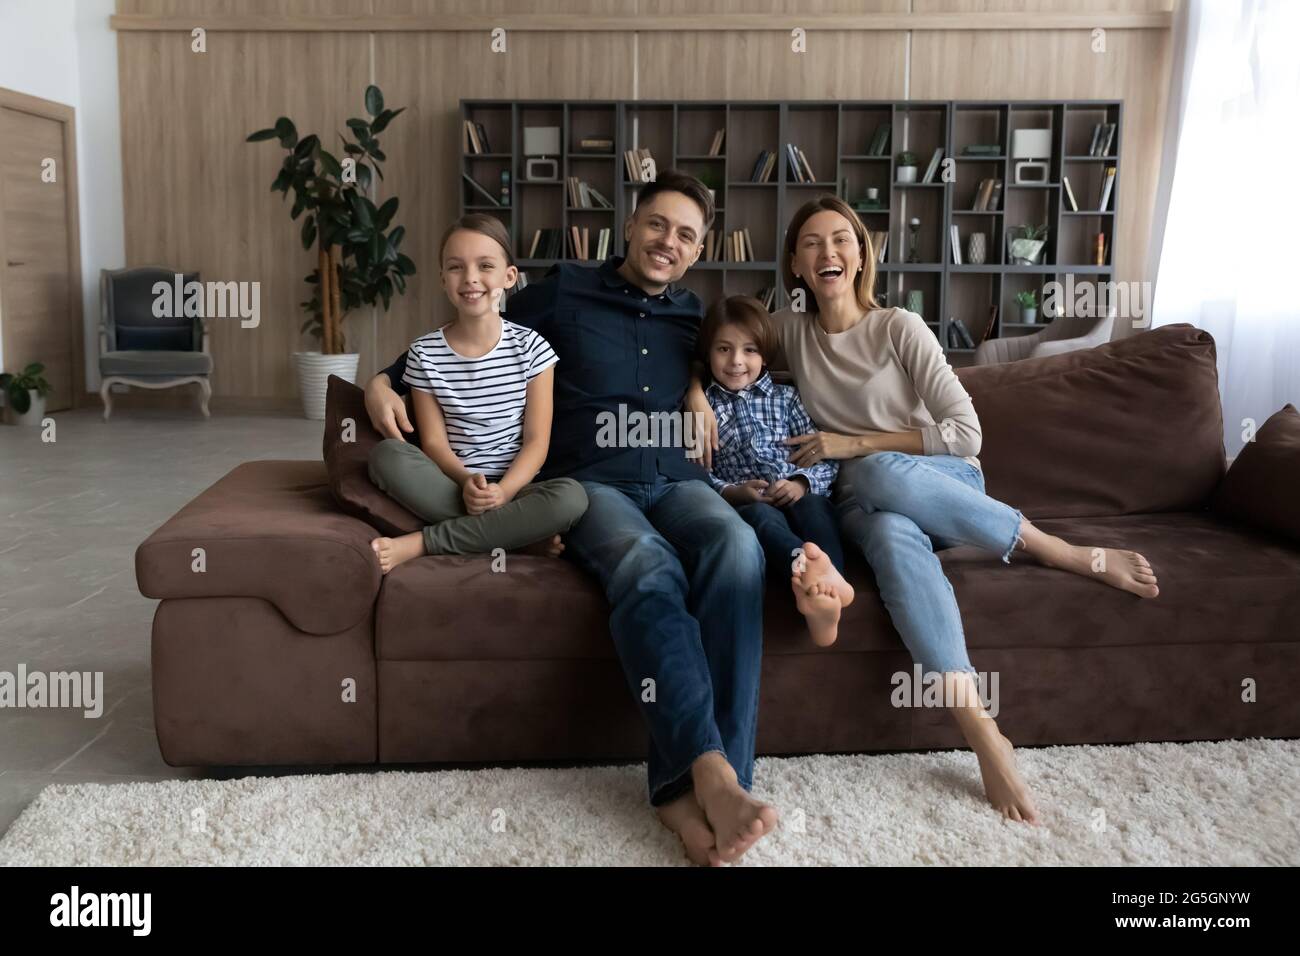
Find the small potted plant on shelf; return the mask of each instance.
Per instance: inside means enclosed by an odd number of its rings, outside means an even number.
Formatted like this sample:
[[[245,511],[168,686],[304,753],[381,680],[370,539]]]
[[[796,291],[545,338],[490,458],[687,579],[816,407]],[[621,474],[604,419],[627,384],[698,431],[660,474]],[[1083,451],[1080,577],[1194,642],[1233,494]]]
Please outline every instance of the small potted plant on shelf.
[[[709,190],[711,196],[716,206],[718,199],[718,192],[721,188],[721,181],[719,175],[711,169],[702,171],[698,177],[701,183]]]
[[[916,154],[909,151],[899,152],[897,158],[896,183],[912,183],[916,182],[918,160]]]
[[[18,374],[5,373],[0,375],[0,390],[4,393],[8,409],[8,418],[12,424],[23,426],[40,426],[45,414],[46,398],[51,386],[43,376],[44,366],[40,363],[31,363]]]
[[[1025,290],[1016,294],[1015,299],[1020,308],[1021,321],[1026,324],[1032,324],[1036,323],[1038,311],[1038,296],[1036,290]]]
[[[1008,230],[1009,249],[1012,263],[1018,265],[1035,265],[1039,263],[1048,235],[1048,227],[1045,223],[1036,227],[1026,224],[1015,226]]]

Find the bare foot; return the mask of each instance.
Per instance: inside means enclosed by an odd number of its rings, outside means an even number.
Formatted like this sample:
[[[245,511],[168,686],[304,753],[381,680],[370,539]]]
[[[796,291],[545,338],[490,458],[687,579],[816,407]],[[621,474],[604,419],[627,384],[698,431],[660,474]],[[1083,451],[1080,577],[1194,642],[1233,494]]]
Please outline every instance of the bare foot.
[[[1155,598],[1159,593],[1156,577],[1148,560],[1142,554],[1132,551],[1069,544],[1061,538],[1044,533],[1025,519],[1021,524],[1019,538],[1025,550],[1045,565],[1093,578],[1118,589],[1146,598]]]
[[[381,537],[372,540],[371,545],[378,558],[382,571],[385,575],[402,563],[425,554],[423,536],[420,531],[395,538]]]
[[[1027,787],[1016,766],[1014,758],[1014,749],[1008,738],[995,730],[995,735],[982,745],[975,748],[986,795],[991,805],[1007,819],[1038,825],[1039,821],[1038,812]]]
[[[520,548],[518,552],[545,557],[560,557],[565,547],[560,535],[556,534],[549,538],[538,541]]]
[[[698,866],[721,866],[722,862],[717,852],[715,836],[702,809],[692,793],[688,792],[675,800],[657,808],[656,812],[662,824],[679,837],[689,860]]]
[[[775,828],[778,818],[777,809],[754,798],[739,785],[734,770],[720,753],[709,753],[698,758],[692,768],[695,785],[694,794],[715,836],[718,856],[722,862],[734,862],[760,839]]]
[[[810,633],[815,644],[822,647],[830,646],[836,641],[838,634],[838,625],[842,611],[842,603],[833,586],[819,582],[807,587],[802,585],[797,574],[791,581],[791,586],[799,612],[804,616]]]
[[[855,597],[854,589],[835,567],[828,556],[814,542],[804,542],[801,547],[803,554],[801,571],[795,571],[794,576],[800,579],[802,584],[807,587],[819,582],[831,585],[839,598],[842,608],[851,605]]]

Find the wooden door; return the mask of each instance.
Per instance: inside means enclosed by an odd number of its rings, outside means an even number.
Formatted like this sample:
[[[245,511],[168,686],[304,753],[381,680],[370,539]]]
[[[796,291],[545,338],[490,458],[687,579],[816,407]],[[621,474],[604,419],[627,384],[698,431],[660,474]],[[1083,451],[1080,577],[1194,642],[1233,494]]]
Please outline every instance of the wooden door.
[[[85,379],[80,350],[80,286],[76,236],[75,141],[72,136],[72,108],[6,92],[0,100],[0,330],[4,370],[16,373],[34,361],[45,365],[44,376],[52,387],[46,401],[49,412],[72,407]]]

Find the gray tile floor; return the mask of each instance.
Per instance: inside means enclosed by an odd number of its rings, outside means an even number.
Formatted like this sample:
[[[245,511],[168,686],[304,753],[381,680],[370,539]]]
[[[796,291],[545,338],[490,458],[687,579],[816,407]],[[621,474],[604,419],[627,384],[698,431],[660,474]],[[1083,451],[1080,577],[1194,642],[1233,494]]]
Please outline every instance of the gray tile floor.
[[[106,424],[95,408],[55,414],[54,442],[42,442],[41,429],[0,426],[0,671],[92,671],[103,671],[103,714],[90,720],[78,710],[0,708],[0,833],[4,832],[41,789],[52,783],[113,782],[201,776],[201,771],[170,768],[161,759],[153,729],[149,660],[150,627],[156,603],[139,595],[132,558],[138,543],[193,497],[242,461],[267,458],[320,459],[321,424],[296,417],[216,414],[209,421],[188,410],[122,409]]]

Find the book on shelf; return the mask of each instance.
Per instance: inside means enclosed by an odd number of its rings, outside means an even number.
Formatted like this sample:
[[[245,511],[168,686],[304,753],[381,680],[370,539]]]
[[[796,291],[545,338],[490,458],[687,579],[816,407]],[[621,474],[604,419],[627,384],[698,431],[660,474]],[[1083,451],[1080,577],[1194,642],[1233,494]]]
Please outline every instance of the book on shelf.
[[[988,211],[998,211],[1003,191],[1003,181],[999,179],[993,181],[992,187],[985,209]]]
[[[464,130],[464,152],[468,154],[481,154],[491,152],[485,127],[481,123],[465,120],[463,124]]]
[[[811,167],[810,163],[805,153],[802,148],[796,146],[795,149],[799,162],[806,177],[804,181],[808,183],[813,183],[817,182],[817,178]]]
[[[754,294],[754,298],[758,300],[767,311],[771,312],[775,306],[776,290],[775,286],[765,286],[759,290]]]
[[[1095,124],[1088,156],[1093,157],[1104,157],[1108,156],[1116,131],[1116,124],[1111,123]]]
[[[944,150],[940,147],[935,149],[930,160],[925,173],[921,181],[923,183],[931,183],[942,159]]]
[[[872,156],[885,156],[888,150],[891,131],[891,125],[887,123],[881,123],[877,127],[873,135],[866,154]]]
[[[725,138],[725,128],[719,128],[715,133],[707,153],[710,156],[720,156],[723,147]]]
[[[1080,211],[1068,177],[1063,176],[1062,179],[1065,192],[1071,211]]]
[[[955,223],[950,226],[950,234],[952,249],[952,258],[955,265],[963,265],[960,243],[959,228]]]
[[[550,227],[535,230],[526,259],[554,259],[563,257],[570,238],[564,229],[557,227]]]
[[[584,208],[613,208],[609,200],[593,187],[579,178],[570,176],[566,181],[570,206]]]
[[[468,174],[462,174],[464,181],[470,185],[476,194],[484,200],[486,204],[494,206],[502,206],[498,198],[492,195],[488,190],[484,188]]]
[[[746,226],[742,231],[743,236],[746,261],[755,261],[756,258],[749,230]]]
[[[990,306],[987,321],[982,335],[980,340],[981,342],[988,340],[993,330],[997,317],[999,309],[997,305]]]
[[[874,253],[875,257],[877,263],[884,263],[886,258],[889,235],[888,231],[869,231],[868,236],[870,246]]]
[[[624,151],[625,167],[629,182],[639,183],[652,181],[646,178],[646,161],[649,160],[650,168],[654,168],[654,161],[650,148],[637,148]]]
[[[972,211],[986,211],[991,196],[993,187],[996,180],[992,178],[985,178],[980,181],[972,207]]]
[[[777,155],[775,151],[761,150],[757,157],[751,175],[751,182],[769,182],[776,165]]]
[[[1103,157],[1109,156],[1111,147],[1113,142],[1117,127],[1115,123],[1106,123],[1099,155]]]
[[[971,144],[963,147],[962,152],[962,156],[981,157],[993,157],[1001,155],[1001,146],[997,144]]]
[[[604,227],[599,230],[597,249],[597,259],[603,260],[609,257],[612,232],[609,227]]]
[[[972,349],[975,347],[975,343],[968,329],[960,318],[950,317],[950,336],[955,329],[960,344],[956,347],[961,348]]]
[[[1116,171],[1115,167],[1111,166],[1106,168],[1100,190],[1098,211],[1106,211],[1110,200]]]
[[[817,181],[806,155],[801,148],[793,144],[787,144],[786,151],[791,173],[797,183],[813,183]]]
[[[1095,265],[1102,266],[1106,265],[1107,245],[1105,233],[1099,233],[1095,235],[1094,250],[1095,254],[1094,261]]]
[[[590,136],[579,139],[578,148],[580,152],[609,153],[613,151],[614,145],[613,139],[596,136]]]

